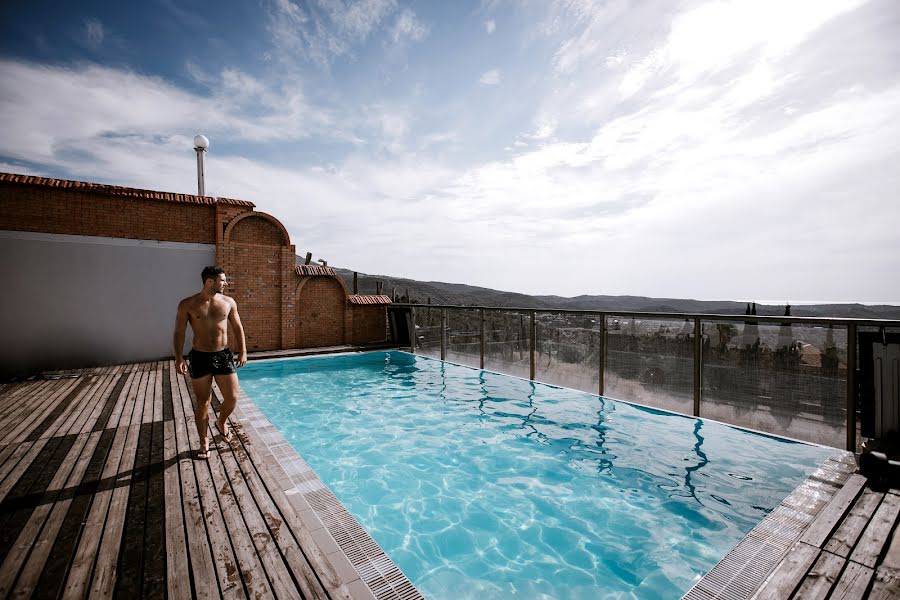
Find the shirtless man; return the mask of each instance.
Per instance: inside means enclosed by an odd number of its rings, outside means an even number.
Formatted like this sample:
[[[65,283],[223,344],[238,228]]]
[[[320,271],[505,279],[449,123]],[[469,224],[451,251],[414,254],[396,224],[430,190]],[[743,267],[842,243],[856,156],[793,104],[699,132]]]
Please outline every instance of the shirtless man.
[[[213,376],[222,393],[223,399],[216,423],[225,440],[231,441],[227,421],[237,403],[238,379],[235,369],[245,365],[247,361],[245,336],[235,300],[223,294],[228,282],[221,267],[209,266],[202,270],[203,289],[198,293],[182,300],[178,306],[174,336],[174,346],[177,370],[181,375],[190,372],[196,401],[195,419],[200,441],[199,458],[208,458],[209,443],[207,437],[212,382]],[[238,359],[235,365],[234,355],[228,347],[227,323],[231,324],[238,339]],[[189,367],[183,357],[186,323],[190,323],[193,333],[192,349],[188,355]]]

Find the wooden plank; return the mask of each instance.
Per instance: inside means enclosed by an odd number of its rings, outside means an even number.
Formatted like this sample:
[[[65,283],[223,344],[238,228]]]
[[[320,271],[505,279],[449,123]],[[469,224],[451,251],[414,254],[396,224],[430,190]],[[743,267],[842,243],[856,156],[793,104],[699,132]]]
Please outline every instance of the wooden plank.
[[[128,382],[126,375],[117,373],[115,375],[116,381],[107,398],[102,410],[94,424],[93,431],[99,431],[105,429],[110,421],[114,410],[121,398]]]
[[[164,426],[164,482],[165,492],[164,496],[166,548],[167,592],[170,598],[185,598],[191,595],[190,575],[184,526],[184,518],[182,510],[182,501],[175,427],[174,421],[165,421]]]
[[[135,373],[125,373],[126,381],[113,409],[108,419],[106,426],[109,428],[114,428],[119,426],[123,415],[126,411],[126,407],[128,403],[135,377]]]
[[[74,419],[70,432],[76,434],[88,432],[92,429],[95,422],[103,408],[106,396],[110,391],[115,382],[112,378],[105,376],[95,376],[96,383],[89,392],[76,402],[83,403],[84,408],[78,416]]]
[[[79,541],[66,582],[63,597],[72,599],[77,598],[82,599],[86,597],[89,587],[98,548],[100,544],[107,520],[109,505],[115,490],[115,483],[123,455],[129,429],[124,427],[116,430],[114,439],[101,474],[101,484],[93,499],[84,527],[84,532]]]
[[[22,530],[26,527],[31,516],[40,503],[41,499],[51,483],[55,481],[72,446],[78,441],[74,435],[51,439],[28,468],[18,479],[6,497],[0,517],[0,562],[6,557],[13,547]]]
[[[884,494],[865,488],[849,513],[825,545],[825,550],[846,558],[850,555],[857,541],[883,498]]]
[[[100,437],[83,477],[76,487],[68,489],[61,500],[71,500],[67,511],[41,571],[39,580],[31,595],[36,598],[59,598],[62,594],[66,578],[66,574],[73,561],[78,542],[84,529],[90,507],[98,488],[103,467],[108,458],[117,431],[110,429],[96,432]]]
[[[266,576],[268,569],[264,569],[254,545],[259,535],[267,535],[265,527],[258,515],[253,514],[254,507],[248,506],[246,487],[242,481],[230,481],[225,474],[221,453],[227,452],[225,448],[226,444],[222,443],[216,451],[211,448],[208,461],[213,486],[217,492],[224,519],[226,529],[231,539],[239,569],[250,598],[267,598],[275,596],[280,597],[284,592],[279,589],[274,595]],[[211,421],[215,418],[212,414]]]
[[[162,364],[160,363],[156,372],[154,380],[153,409],[152,421],[161,422],[164,420],[163,415],[163,380],[165,375],[167,375],[167,370],[162,369]]]
[[[90,594],[91,598],[110,598],[113,594],[117,571],[117,565],[125,519],[125,514],[130,487],[123,485],[114,489],[109,505],[106,523],[100,542],[93,575]],[[128,431],[118,473],[124,473],[132,470],[140,431],[140,425],[129,425]],[[125,480],[119,479],[120,483]]]
[[[53,437],[62,426],[67,422],[67,418],[77,407],[75,400],[84,393],[85,389],[91,385],[91,380],[87,378],[71,380],[76,383],[69,393],[54,403],[51,410],[44,415],[40,420],[34,422],[26,428],[21,429],[15,439],[19,441],[34,440],[40,437]]]
[[[142,587],[142,595],[149,600],[166,598],[166,555],[169,550],[166,545],[166,534],[165,487],[164,475],[165,463],[164,427],[163,420],[152,422],[150,461],[148,466],[145,541],[145,554]]]
[[[17,431],[26,426],[51,410],[54,403],[77,384],[74,379],[52,381],[40,389],[36,396],[24,399],[15,412],[3,417],[3,426],[0,430],[0,434],[7,438],[11,436],[13,432]]]
[[[50,485],[39,506],[34,510],[26,526],[19,535],[15,545],[0,569],[0,595],[8,593],[12,588],[14,580],[13,574],[19,572],[19,566],[23,564],[19,578],[15,583],[15,596],[30,597],[43,569],[45,562],[71,502],[71,497],[60,500],[61,492],[66,488],[73,489],[81,480],[100,438],[100,433],[84,434],[79,436]]]
[[[823,551],[816,562],[806,575],[800,587],[792,597],[799,600],[826,598],[828,594],[838,580],[846,562],[845,558]]]
[[[754,595],[753,599],[760,600],[776,598],[790,598],[799,586],[807,573],[818,557],[820,551],[817,547],[801,542],[796,542],[765,582]]]
[[[85,407],[82,401],[96,385],[96,381],[89,378],[77,379],[78,384],[66,397],[61,400],[47,416],[31,428],[27,436],[29,440],[37,439],[41,437],[55,437],[69,434],[73,428],[74,423]],[[21,432],[20,439],[26,439],[25,432]]]
[[[306,582],[307,587],[303,587],[304,593],[313,598],[346,598],[351,596],[346,586],[326,555],[319,547],[317,542],[288,497],[279,481],[288,478],[254,428],[248,427],[241,429],[237,437],[240,444],[235,446],[239,455],[243,452],[246,459],[237,461],[252,487],[257,480],[279,509],[279,515],[296,541],[302,556],[297,557],[292,545],[284,545],[288,558],[295,560],[291,564],[298,582]],[[304,564],[314,572],[308,571]]]
[[[0,450],[0,469],[20,445],[19,444],[8,444],[3,446]],[[2,480],[1,476],[0,480]]]
[[[866,592],[872,579],[874,574],[874,570],[854,562],[850,561],[847,565],[837,584],[831,594],[831,600],[860,600],[866,597]]]
[[[896,526],[892,535],[890,544],[880,566],[882,568],[892,569],[896,571],[900,571],[900,526]]]
[[[900,572],[890,569],[883,569],[879,568],[876,573],[869,597],[869,600],[895,600],[900,597]]]
[[[35,442],[24,442],[17,445],[14,451],[0,469],[0,503],[4,500],[21,476],[39,454],[49,439],[43,439]]]
[[[287,538],[280,535],[281,519],[273,518],[277,512],[268,494],[254,494],[249,487],[249,483],[236,462],[237,458],[231,445],[223,443],[218,457],[222,462],[222,466],[231,485],[235,499],[240,507],[253,543],[269,577],[276,596],[281,597],[300,598],[301,594],[294,583],[290,571],[278,549]],[[291,538],[290,543],[296,544]]]
[[[181,510],[184,518],[187,543],[185,549],[189,554],[189,563],[193,576],[193,595],[199,598],[216,598],[220,597],[205,525],[205,519],[199,502],[193,465],[193,450],[189,444],[180,391],[176,379],[181,377],[172,372],[173,406],[174,423],[182,500]]]
[[[139,430],[130,480],[127,502],[122,517],[123,521],[122,536],[115,572],[113,596],[125,598],[136,598],[142,596],[142,567],[144,558],[147,497],[147,466],[149,462],[152,428],[151,424],[134,424]]]
[[[44,395],[37,404],[23,407],[21,413],[5,421],[0,433],[4,440],[20,441],[20,435],[25,431],[26,435],[44,418],[51,413],[57,404],[79,383],[75,379],[69,380],[59,380],[44,390]]]
[[[212,552],[214,568],[216,572],[220,590],[224,598],[242,598],[246,597],[240,574],[224,522],[217,493],[212,481],[207,460],[194,462],[194,474],[196,478],[196,492],[207,529],[209,546]],[[187,442],[193,450],[199,447],[199,436],[193,422],[193,408],[185,379],[179,376],[178,381],[179,396],[181,400],[183,417],[188,424],[184,429],[187,434]]]
[[[45,390],[61,382],[45,381],[35,381],[13,385],[8,394],[4,397],[0,403],[0,420],[6,421],[22,411],[25,407],[30,405],[36,400],[46,397]]]
[[[820,548],[824,545],[828,538],[849,508],[853,505],[857,497],[865,485],[867,480],[863,475],[853,474],[847,481],[841,489],[836,493],[832,499],[822,510],[800,538],[801,542]]]
[[[94,430],[96,423],[104,409],[107,399],[112,392],[117,381],[116,378],[106,375],[96,375],[97,380],[102,382],[94,394],[88,401],[90,405],[90,409],[85,411],[80,420],[81,432],[89,432]]]
[[[900,511],[900,497],[890,493],[885,495],[874,516],[867,526],[851,556],[851,560],[871,568],[875,567],[878,559]]]
[[[236,434],[238,441],[233,444],[235,465],[239,468],[260,508],[267,524],[293,573],[299,588],[305,598],[311,599],[328,597],[306,554],[314,553],[320,562],[320,567],[323,572],[328,572],[324,555],[318,551],[316,543],[294,509],[288,501],[281,486],[277,485],[266,487],[248,452],[249,445]],[[341,595],[335,587],[336,597]],[[261,443],[256,448],[266,448]],[[301,549],[301,543],[308,544]]]

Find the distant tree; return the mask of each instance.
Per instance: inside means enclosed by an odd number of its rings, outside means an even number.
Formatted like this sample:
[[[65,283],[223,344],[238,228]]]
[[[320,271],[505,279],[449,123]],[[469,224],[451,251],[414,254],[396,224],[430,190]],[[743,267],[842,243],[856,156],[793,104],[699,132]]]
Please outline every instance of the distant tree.
[[[751,308],[750,303],[747,303],[745,313],[745,315],[751,315]]]
[[[751,311],[751,315],[757,315],[757,310],[755,301],[754,303],[753,301]]]
[[[784,316],[791,316],[791,306],[788,302],[785,307],[785,311]]]

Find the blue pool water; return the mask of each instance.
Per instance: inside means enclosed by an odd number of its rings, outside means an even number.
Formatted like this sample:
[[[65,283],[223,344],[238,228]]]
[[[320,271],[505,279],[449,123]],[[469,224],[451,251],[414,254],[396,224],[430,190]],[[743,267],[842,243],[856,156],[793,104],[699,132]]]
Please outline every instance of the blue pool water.
[[[670,414],[600,397],[398,352],[363,354],[254,363],[240,370],[241,383],[248,395],[426,597],[438,599],[486,598],[679,598],[831,453],[829,449],[756,434],[713,422]]]

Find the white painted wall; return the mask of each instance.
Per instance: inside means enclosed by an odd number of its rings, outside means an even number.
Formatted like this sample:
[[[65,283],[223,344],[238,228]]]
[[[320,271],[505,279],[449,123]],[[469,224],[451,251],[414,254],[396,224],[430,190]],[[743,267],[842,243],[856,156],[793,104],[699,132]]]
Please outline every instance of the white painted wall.
[[[0,377],[47,369],[59,369],[159,359],[173,357],[172,337],[178,301],[202,289],[200,274],[204,266],[214,264],[215,245],[7,231],[0,231]],[[188,326],[185,345],[189,350],[192,337]]]

